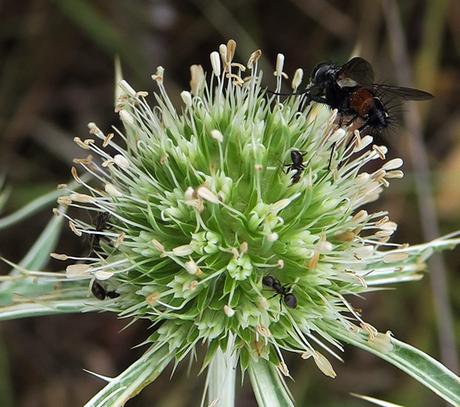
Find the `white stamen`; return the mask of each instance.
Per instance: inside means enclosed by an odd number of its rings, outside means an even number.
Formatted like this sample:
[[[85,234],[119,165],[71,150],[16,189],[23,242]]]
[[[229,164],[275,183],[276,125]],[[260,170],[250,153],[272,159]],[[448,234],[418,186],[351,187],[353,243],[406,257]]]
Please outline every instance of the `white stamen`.
[[[94,144],[94,140],[92,139],[87,139],[83,141],[79,138],[81,137],[74,137],[74,141],[77,145],[83,149],[89,150],[91,144]]]
[[[300,68],[298,68],[295,72],[294,76],[292,80],[291,87],[295,92],[301,83],[303,78],[303,70]]]
[[[369,246],[371,245],[367,246],[363,246],[358,248],[354,250],[354,254],[361,259],[364,259],[373,255],[375,249],[374,246]]]
[[[398,179],[403,178],[404,174],[403,171],[397,170],[391,170],[393,171],[388,171],[386,174],[386,178],[391,179],[391,178]]]
[[[161,253],[163,253],[165,252],[165,248],[164,247],[158,240],[154,239],[151,242],[154,247]]]
[[[223,141],[223,137],[222,133],[218,130],[214,129],[215,130],[211,130],[211,137],[220,143],[224,142]]]
[[[235,312],[230,306],[226,305],[224,307],[224,312],[226,316],[230,318],[230,317],[234,316]]]
[[[72,204],[72,198],[71,200],[70,196],[60,196],[59,198],[58,196],[57,203],[60,205],[68,206]]]
[[[277,54],[276,63],[276,69],[274,73],[275,76],[282,76],[284,64],[284,60],[285,58],[283,54],[279,53]]]
[[[164,69],[162,66],[158,66],[156,70],[156,73],[151,76],[153,80],[155,80],[159,86],[163,84],[164,74]]]
[[[193,188],[192,187],[188,187],[185,192],[184,195],[184,197],[186,201],[190,201],[194,199],[195,192]]]
[[[187,256],[193,253],[193,249],[192,246],[188,245],[182,245],[172,249],[173,254],[177,256],[182,257]]]
[[[133,126],[135,123],[134,119],[131,114],[127,111],[123,109],[119,111],[120,120],[121,118],[122,122],[131,126]]]
[[[279,237],[278,233],[274,232],[272,233],[271,233],[266,236],[267,240],[267,241],[272,242],[276,241],[280,238]]]
[[[403,160],[400,158],[396,158],[389,161],[382,166],[382,169],[387,170],[395,170],[399,168],[403,165]]]
[[[103,144],[102,145],[104,148],[107,147],[114,136],[114,133],[110,133],[106,135],[103,141]]]
[[[91,266],[87,264],[74,264],[66,267],[66,275],[68,278],[72,278],[87,277],[90,275],[89,273],[91,269]]]
[[[192,96],[190,92],[186,91],[182,91],[181,93],[181,97],[184,103],[187,107],[191,107],[192,105]]]
[[[217,196],[206,187],[204,186],[202,186],[197,189],[197,194],[203,199],[212,203],[218,204],[220,202]]]
[[[219,49],[219,53],[221,57],[222,61],[225,67],[227,64],[227,46],[224,44],[220,44]]]
[[[217,51],[213,51],[210,55],[211,65],[212,65],[213,73],[216,77],[219,77],[221,72],[221,68],[220,57],[219,53]]]
[[[74,234],[79,237],[83,236],[82,235],[82,232],[78,229],[75,223],[71,221],[69,221],[69,227]]]
[[[383,258],[384,263],[389,263],[402,261],[408,258],[408,253],[404,252],[399,252],[395,253],[392,253],[386,254]]]
[[[368,182],[370,178],[370,174],[366,172],[362,172],[364,173],[360,173],[356,178],[356,182],[359,184],[364,184]]]
[[[113,272],[109,272],[104,270],[99,270],[94,273],[94,274],[97,280],[101,280],[102,281],[107,280],[113,276],[114,274]]]
[[[340,140],[344,137],[346,133],[345,129],[341,128],[339,128],[331,135],[328,141],[332,144]]]
[[[320,241],[317,247],[317,250],[322,253],[331,252],[333,249],[333,245],[329,242],[325,240],[321,240],[323,241]]]
[[[397,229],[397,225],[396,223],[391,221],[387,221],[379,226],[380,229],[385,230],[395,231]]]
[[[368,212],[364,210],[361,210],[353,216],[352,221],[358,223],[359,223],[365,220],[368,216]]]
[[[185,263],[185,268],[187,272],[193,275],[196,274],[199,269],[196,263],[192,260],[189,261]]]
[[[89,155],[85,158],[74,158],[73,161],[75,164],[90,165],[93,163],[93,159],[92,155]]]
[[[383,160],[386,158],[386,154],[388,151],[387,147],[382,145],[383,146],[373,145],[372,147],[374,151],[376,151],[381,159]]]
[[[251,54],[247,64],[247,66],[250,70],[254,65],[260,58],[262,54],[262,50],[258,49]]]
[[[202,66],[200,65],[192,65],[190,66],[191,78],[190,82],[191,92],[193,95],[197,95],[200,91],[204,83],[205,79],[204,71]]]
[[[364,149],[373,142],[373,137],[369,135],[366,135],[365,137],[360,140],[354,148],[353,150],[354,152],[358,152]]]
[[[52,253],[50,253],[50,257],[55,258],[53,259],[64,261],[68,260],[68,255],[64,254]]]
[[[123,195],[113,184],[109,183],[108,182],[105,186],[105,190],[110,196],[115,197],[122,197]]]
[[[120,154],[116,154],[113,159],[113,160],[115,163],[115,164],[124,169],[125,169],[129,168],[130,164],[128,160],[122,155]]]
[[[77,169],[74,167],[73,166],[70,170],[70,172],[72,175],[73,179],[79,183],[80,185],[82,182],[82,181],[80,177],[78,175]]]
[[[68,197],[73,201],[83,203],[89,203],[94,201],[94,198],[91,196],[84,194],[77,193],[73,193]]]

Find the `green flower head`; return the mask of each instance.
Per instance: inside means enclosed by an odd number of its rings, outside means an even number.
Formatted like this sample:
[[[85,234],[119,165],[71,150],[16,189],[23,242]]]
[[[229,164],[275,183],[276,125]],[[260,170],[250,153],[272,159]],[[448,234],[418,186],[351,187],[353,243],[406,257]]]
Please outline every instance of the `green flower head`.
[[[93,123],[89,124],[90,138],[75,142],[92,155],[76,161],[80,167],[72,169],[73,177],[87,189],[84,193],[71,192],[59,199],[62,205],[88,208],[95,220],[94,225],[66,214],[71,228],[77,235],[89,237],[92,244],[92,255],[67,267],[68,278],[85,279],[99,299],[90,306],[135,319],[146,319],[159,328],[146,340],[157,348],[166,347],[178,362],[203,342],[208,346],[205,367],[220,350],[229,352],[238,360],[243,371],[261,359],[269,361],[282,375],[290,375],[282,356],[285,351],[293,352],[305,359],[311,357],[322,372],[334,378],[335,372],[326,355],[341,359],[335,351],[343,349],[335,333],[341,330],[365,337],[370,346],[383,352],[392,350],[392,340],[389,332],[383,335],[361,319],[360,312],[350,304],[349,298],[386,284],[419,278],[429,251],[387,242],[397,226],[384,211],[369,213],[362,207],[377,199],[392,178],[402,178],[402,159],[386,160],[387,147],[376,145],[370,135],[363,136],[351,125],[347,126],[326,106],[308,104],[303,96],[281,97],[265,90],[258,64],[262,52],[254,51],[245,65],[234,61],[236,43],[231,40],[209,56],[211,69],[207,74],[199,64],[191,67],[191,90],[181,92],[182,106],[175,107],[168,96],[164,82],[164,69],[159,67],[153,77],[158,88],[153,109],[147,102],[147,92],[134,90],[125,80],[119,82],[116,108],[125,130],[106,134]],[[284,57],[279,53],[276,63],[277,92],[287,77],[283,69]],[[297,69],[290,85],[295,92],[302,82],[302,69]],[[79,176],[82,172],[92,174],[92,182]]]

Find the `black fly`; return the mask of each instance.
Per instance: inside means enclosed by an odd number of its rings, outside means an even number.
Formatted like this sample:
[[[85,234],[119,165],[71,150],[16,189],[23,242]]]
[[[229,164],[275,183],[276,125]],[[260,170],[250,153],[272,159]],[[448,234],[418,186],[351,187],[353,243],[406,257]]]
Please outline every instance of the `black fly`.
[[[354,57],[343,65],[323,62],[317,65],[312,72],[309,84],[304,91],[293,94],[306,94],[307,103],[313,101],[327,105],[332,109],[337,109],[341,119],[345,117],[350,118],[349,124],[359,118],[359,125],[358,130],[372,133],[387,128],[392,118],[387,103],[389,99],[416,100],[414,101],[428,100],[434,97],[430,93],[417,89],[374,83],[374,71],[371,64],[362,57]]]
[[[263,285],[273,289],[277,293],[274,295],[280,295],[286,305],[290,308],[297,308],[297,299],[295,295],[291,291],[289,287],[281,284],[279,280],[278,280],[272,276],[268,275],[263,277],[262,281]]]
[[[286,170],[286,174],[290,172],[291,171],[295,171],[291,177],[291,183],[293,184],[299,182],[302,173],[305,168],[305,166],[303,163],[303,158],[304,154],[297,150],[292,150],[291,153],[291,157],[292,163],[288,164],[285,164]]]

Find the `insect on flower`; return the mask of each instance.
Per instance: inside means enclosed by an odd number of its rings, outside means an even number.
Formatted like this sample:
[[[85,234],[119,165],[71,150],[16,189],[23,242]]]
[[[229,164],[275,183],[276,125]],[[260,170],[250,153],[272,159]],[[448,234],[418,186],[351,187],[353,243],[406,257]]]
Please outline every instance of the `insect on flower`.
[[[280,283],[280,281],[272,276],[268,275],[263,277],[262,281],[263,285],[273,289],[276,292],[275,296],[279,294],[289,308],[297,308],[297,299],[295,295],[291,291],[289,287]]]
[[[107,297],[111,298],[112,299],[119,297],[119,294],[115,291],[107,291],[99,282],[95,281],[94,281],[91,286],[91,291],[94,296],[99,300],[103,300]]]
[[[292,152],[291,150],[291,156],[292,164],[285,164],[286,170],[286,174],[290,172],[291,171],[295,171],[291,177],[291,180],[292,184],[296,183],[299,181],[303,171],[305,169],[305,165],[303,163],[303,158],[304,154],[297,150],[293,150]]]
[[[99,249],[100,249],[100,244],[101,236],[100,232],[111,228],[111,225],[108,224],[111,216],[109,212],[100,212],[96,218],[94,230],[96,232],[98,232],[91,235],[90,246],[90,253]]]
[[[302,94],[306,92],[308,100],[328,105],[331,109],[337,109],[341,119],[349,118],[348,125],[358,120],[358,130],[363,133],[373,133],[387,128],[392,119],[388,103],[390,99],[414,100],[419,101],[434,98],[430,93],[417,89],[374,83],[374,70],[368,61],[360,57],[354,57],[342,66],[330,63],[321,63],[316,66],[311,74],[310,83]]]

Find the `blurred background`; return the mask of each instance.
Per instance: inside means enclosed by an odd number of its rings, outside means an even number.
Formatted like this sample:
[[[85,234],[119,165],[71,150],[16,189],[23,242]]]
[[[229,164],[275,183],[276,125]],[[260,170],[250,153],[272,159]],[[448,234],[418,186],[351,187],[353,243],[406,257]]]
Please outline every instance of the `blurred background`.
[[[382,139],[391,148],[390,155],[404,158],[405,179],[396,180],[371,210],[389,209],[391,218],[400,225],[394,241],[420,243],[434,234],[445,234],[460,228],[460,2],[456,0],[408,0],[404,1],[274,0],[128,0],[0,0],[0,169],[12,191],[3,214],[9,213],[68,179],[73,158],[82,155],[71,139],[86,136],[88,121],[95,121],[105,131],[118,120],[113,110],[114,54],[121,56],[125,78],[137,89],[151,90],[154,86],[150,76],[159,64],[166,68],[166,87],[177,101],[181,90],[189,88],[189,65],[199,63],[209,70],[209,53],[231,37],[238,42],[236,59],[245,63],[252,50],[263,49],[266,85],[273,88],[272,65],[278,51],[286,55],[285,71],[291,75],[297,67],[303,67],[307,75],[319,61],[346,62],[354,51],[374,64],[377,78],[385,83],[410,85],[434,93],[434,101],[419,103],[415,109],[405,104],[399,126]],[[104,383],[85,372],[83,368],[110,376],[120,373],[142,353],[142,349],[130,349],[145,338],[148,324],[140,322],[119,333],[127,322],[105,313],[46,317],[4,322],[0,324],[0,407],[82,406]],[[402,284],[396,290],[374,293],[353,304],[364,309],[364,318],[382,331],[391,330],[397,338],[412,344],[455,368],[460,325],[447,311],[458,317],[460,309],[460,250],[445,253],[444,259],[431,266],[435,272],[417,283]],[[338,376],[334,381],[322,375],[313,363],[291,358],[288,364],[295,381],[289,384],[300,406],[363,406],[367,403],[351,398],[350,392],[362,393],[409,406],[442,406],[442,401],[405,374],[369,354],[347,347],[344,364],[334,363]],[[180,368],[171,380],[167,371],[127,406],[191,407],[199,405],[204,379],[194,367],[189,376]],[[16,262],[23,257],[51,216],[51,208],[0,233],[0,254]],[[87,245],[65,229],[57,251],[78,254],[87,250]],[[257,406],[247,383],[237,393],[237,407]],[[63,265],[53,260],[48,269],[57,270]],[[443,272],[447,277],[447,293],[443,288]],[[9,268],[1,263],[0,272],[5,274]],[[432,173],[426,174],[425,158]],[[433,203],[430,199],[429,185],[433,190]]]

